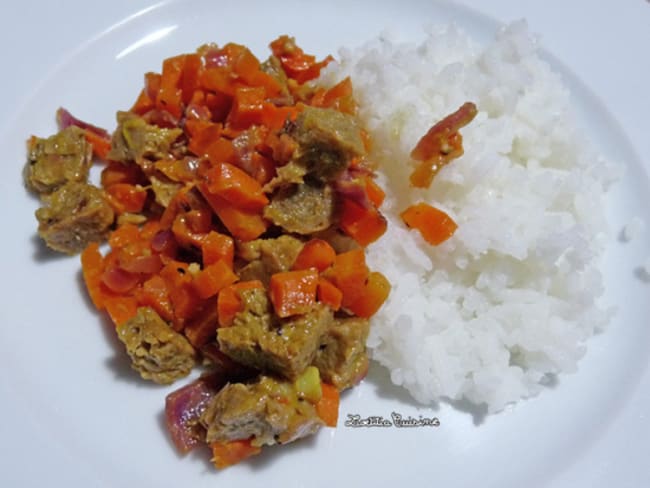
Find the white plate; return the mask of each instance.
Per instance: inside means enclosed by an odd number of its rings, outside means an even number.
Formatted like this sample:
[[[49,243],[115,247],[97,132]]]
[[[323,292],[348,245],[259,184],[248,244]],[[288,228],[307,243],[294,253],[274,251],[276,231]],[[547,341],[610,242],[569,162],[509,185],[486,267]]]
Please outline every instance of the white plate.
[[[483,419],[445,405],[436,411],[419,407],[390,384],[377,366],[363,385],[343,397],[339,429],[326,429],[313,439],[267,451],[256,460],[216,473],[202,453],[179,458],[168,440],[161,416],[166,389],[136,381],[109,325],[100,321],[85,298],[77,259],[52,257],[37,244],[32,213],[37,204],[20,185],[25,150],[24,141],[31,133],[45,135],[54,131],[54,112],[59,105],[98,125],[112,127],[115,110],[129,106],[137,95],[145,70],[158,70],[163,57],[192,50],[206,41],[245,43],[262,56],[268,42],[283,32],[293,34],[306,50],[324,55],[343,45],[353,45],[387,27],[406,39],[418,37],[423,22],[455,22],[480,40],[492,35],[498,23],[462,6],[421,0],[395,2],[347,1],[215,2],[204,0],[165,3],[132,15],[148,2],[67,2],[68,7],[30,0],[4,10],[1,24],[6,67],[0,85],[7,102],[0,129],[5,176],[1,181],[2,215],[6,230],[2,261],[4,282],[0,312],[0,425],[0,486],[147,486],[313,486],[393,486],[405,481],[414,486],[642,486],[650,482],[645,456],[650,446],[650,423],[645,413],[650,404],[650,376],[647,363],[650,340],[648,286],[638,268],[650,254],[650,228],[630,244],[617,241],[617,233],[634,215],[649,218],[650,200],[647,170],[634,150],[649,158],[650,147],[642,136],[647,129],[648,97],[639,98],[650,82],[647,62],[633,57],[646,51],[633,40],[650,41],[641,31],[648,23],[650,5],[618,8],[619,2],[574,2],[561,13],[565,28],[554,23],[559,12],[534,6],[534,2],[495,1],[490,12],[505,21],[530,13],[530,30],[544,32],[542,39],[559,57],[547,56],[569,84],[584,127],[605,154],[627,166],[626,176],[611,194],[609,212],[613,233],[605,264],[606,300],[621,307],[608,332],[593,339],[577,374],[562,377],[556,387],[505,412]],[[342,425],[347,414],[390,416],[391,412],[440,418],[438,428],[350,428]],[[625,133],[590,89],[595,88],[625,125]],[[586,39],[606,23],[621,32]],[[464,3],[489,10],[477,0]],[[560,60],[571,63],[571,72]]]

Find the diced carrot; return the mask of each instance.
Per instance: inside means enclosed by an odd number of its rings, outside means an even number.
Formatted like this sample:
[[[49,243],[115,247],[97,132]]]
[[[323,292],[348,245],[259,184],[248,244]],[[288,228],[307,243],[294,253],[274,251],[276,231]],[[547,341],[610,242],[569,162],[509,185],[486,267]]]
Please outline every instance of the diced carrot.
[[[270,298],[277,316],[283,318],[308,312],[316,300],[316,296],[318,281],[318,272],[314,267],[310,269],[276,273],[271,276],[269,288]]]
[[[380,238],[385,232],[387,228],[387,222],[384,216],[375,208],[371,206],[366,208],[354,201],[348,198],[342,198],[342,208],[340,220],[340,226],[342,230],[361,245],[366,246]]]
[[[136,298],[129,296],[120,296],[118,297],[111,297],[105,300],[105,304],[106,310],[115,326],[119,326],[136,315],[138,306]]]
[[[219,326],[224,327],[230,327],[235,316],[242,309],[242,302],[239,293],[244,290],[259,288],[264,288],[263,283],[257,279],[250,281],[245,281],[233,284],[222,289],[218,294],[217,307],[217,313]]]
[[[165,280],[158,274],[153,276],[143,283],[142,287],[137,290],[136,294],[141,305],[153,308],[164,320],[169,321],[173,320],[173,309],[167,284]]]
[[[104,269],[103,257],[99,249],[99,244],[94,242],[88,245],[81,254],[82,273],[88,293],[95,307],[99,310],[103,310],[107,294],[102,289],[101,280]]]
[[[155,102],[151,99],[147,93],[146,89],[143,88],[140,93],[134,104],[131,108],[130,111],[138,115],[142,115],[151,110],[155,107]]]
[[[250,85],[255,85],[256,77],[260,70],[260,63],[259,61],[248,48],[242,45],[233,43],[228,43],[223,49],[231,60],[232,67],[234,74]]]
[[[226,67],[214,66],[203,70],[199,77],[199,85],[203,88],[214,92],[218,92],[232,97],[235,93],[235,88],[238,86],[244,86],[240,83],[234,83],[231,70]]]
[[[321,87],[316,87],[316,88],[312,96],[310,101],[310,105],[316,107],[324,107],[324,101],[325,95],[327,91],[325,88]]]
[[[321,277],[318,281],[317,295],[318,301],[327,305],[335,311],[337,311],[341,308],[343,294],[335,285],[328,280]]]
[[[356,315],[363,318],[369,318],[375,314],[388,297],[391,287],[387,279],[380,272],[371,272],[368,277],[363,287],[359,296],[352,302],[347,304],[346,308]]]
[[[132,224],[125,224],[120,226],[114,231],[113,231],[109,237],[109,243],[112,249],[119,249],[140,241],[140,232],[138,227]]]
[[[331,280],[336,287],[342,292],[342,306],[346,307],[357,300],[361,295],[369,274],[369,270],[365,262],[365,257],[363,249],[354,249],[337,255],[333,266],[324,273],[324,277]]]
[[[220,137],[209,144],[205,150],[205,154],[213,165],[221,162],[225,162],[235,164],[237,160],[234,148],[231,141],[223,137]]]
[[[182,94],[180,86],[179,87],[185,58],[185,54],[164,59],[163,64],[159,92],[156,101],[156,107],[161,110],[165,110],[178,119],[182,114]]]
[[[286,164],[292,157],[298,147],[298,143],[292,137],[285,133],[277,133],[271,130],[266,137],[265,142],[271,153],[274,160],[278,162],[278,165]]]
[[[456,231],[457,225],[450,216],[443,211],[423,202],[421,202],[409,207],[400,214],[406,225],[419,231],[423,238],[429,243],[433,245],[438,245],[450,238]]]
[[[272,76],[262,70],[259,60],[253,54],[249,49],[244,46],[233,44],[224,45],[224,50],[229,52],[229,56],[232,61],[232,68],[235,75],[249,86],[254,87],[259,87],[264,89],[267,97],[273,97],[280,93],[281,87],[278,81]]]
[[[87,142],[92,146],[94,155],[100,159],[105,161],[107,160],[107,156],[111,148],[111,142],[110,138],[102,136],[90,130],[84,130],[84,136]]]
[[[202,258],[204,266],[216,263],[218,261],[222,261],[232,268],[234,260],[234,242],[231,237],[211,230],[202,240],[201,245]]]
[[[251,444],[251,440],[233,440],[235,441],[221,442],[215,442],[210,444],[212,451],[212,461],[217,468],[222,469],[232,465],[236,464],[245,459],[258,454],[261,452],[261,447],[254,446]]]
[[[160,160],[155,163],[155,168],[174,182],[192,183],[198,176],[203,167],[202,160],[197,160],[194,158],[186,158],[179,160]]]
[[[194,92],[198,87],[200,74],[202,67],[202,62],[200,56],[196,54],[187,54],[184,59],[180,83],[180,87],[182,94],[182,101],[186,106],[190,101]]]
[[[153,103],[155,108],[157,98],[161,84],[161,74],[152,72],[146,72],[145,75],[145,89],[147,96]]]
[[[261,117],[261,123],[273,130],[279,130],[283,127],[287,120],[295,121],[301,110],[301,106],[277,106],[271,103],[264,102]]]
[[[248,162],[249,167],[244,166],[243,162],[240,162],[240,166],[248,172],[256,181],[262,185],[264,185],[270,181],[275,176],[276,164],[272,159],[263,155],[256,151],[255,151],[250,154],[249,164]]]
[[[224,93],[217,92],[215,93],[207,93],[205,100],[205,105],[211,112],[213,121],[221,123],[225,123],[225,122],[233,104],[233,97]]]
[[[322,68],[324,68],[329,62],[333,60],[333,56],[327,56],[324,60],[317,62],[314,56],[305,54],[304,51],[295,44],[295,40],[284,34],[272,42],[270,46],[274,55],[280,59],[282,66],[288,77],[295,80],[300,84],[318,77]]]
[[[171,229],[178,244],[184,247],[189,248],[193,247],[200,248],[203,240],[207,234],[211,229],[211,216],[208,211],[200,210],[192,210],[178,215],[175,218]]]
[[[329,107],[333,107],[335,102],[345,97],[351,97],[353,93],[352,83],[350,77],[347,77],[326,91],[324,99],[324,106]]]
[[[161,230],[160,223],[158,220],[151,219],[146,222],[140,227],[140,238],[146,241],[149,241]]]
[[[353,93],[351,79],[347,77],[340,82],[327,90],[323,89],[317,90],[309,103],[313,106],[328,108],[333,108],[341,112],[350,114],[354,114],[357,108],[351,93]]]
[[[171,261],[159,272],[165,281],[169,292],[169,296],[173,311],[172,327],[177,331],[182,330],[186,320],[190,318],[198,311],[201,300],[192,284],[193,278],[190,273],[188,264],[180,261]]]
[[[365,186],[366,194],[371,203],[377,208],[379,208],[383,202],[385,198],[385,193],[381,187],[375,182],[373,178],[367,177],[365,180]]]
[[[224,199],[216,195],[212,194],[203,182],[197,185],[202,194],[227,229],[235,238],[247,241],[255,239],[265,232],[267,227],[267,223],[259,213],[249,211],[237,208]]]
[[[222,125],[223,124],[200,120],[192,121],[188,120],[186,123],[186,129],[188,130],[190,137],[188,148],[192,153],[198,156],[206,155],[211,144],[220,139],[223,129]]]
[[[188,285],[182,285],[177,288],[172,289],[170,292],[170,296],[174,311],[174,316],[172,320],[172,326],[174,330],[179,331],[183,329],[187,320],[192,318],[199,307],[201,301],[200,299],[194,290],[194,288]]]
[[[127,183],[116,183],[104,188],[109,197],[109,201],[117,212],[120,213],[128,212],[135,213],[141,212],[144,206],[147,196],[147,190],[139,185],[134,185]]]
[[[101,173],[101,184],[104,189],[116,183],[123,183],[136,184],[145,182],[144,176],[140,167],[135,164],[125,164],[118,162],[109,162]]]
[[[321,383],[322,397],[316,405],[316,411],[318,415],[325,423],[328,427],[336,427],[338,420],[338,416],[340,400],[340,395],[337,388],[327,383]]]
[[[237,276],[229,266],[223,261],[218,261],[215,263],[207,266],[198,273],[194,278],[193,284],[200,298],[206,299],[215,295],[222,289],[227,286],[232,284],[238,280]]]
[[[171,229],[172,226],[175,220],[178,215],[187,212],[193,208],[194,200],[191,195],[193,187],[192,183],[182,187],[175,193],[162,214],[159,219],[161,229]]]
[[[200,348],[215,338],[217,327],[217,315],[216,296],[205,301],[201,306],[201,311],[186,324],[183,332],[191,344],[196,348]]]
[[[263,191],[260,183],[244,171],[237,167],[224,162],[214,163],[212,168],[206,172],[207,183],[207,187],[210,192],[226,200],[236,207],[246,210],[259,211],[270,202]]]
[[[322,239],[314,238],[307,242],[300,251],[293,264],[292,269],[297,270],[312,268],[316,268],[318,271],[322,272],[334,263],[336,257],[336,253],[334,249],[329,243]]]
[[[262,123],[264,103],[266,96],[266,90],[262,87],[243,87],[235,89],[233,104],[226,123],[235,128],[246,128],[254,124],[258,124]]]

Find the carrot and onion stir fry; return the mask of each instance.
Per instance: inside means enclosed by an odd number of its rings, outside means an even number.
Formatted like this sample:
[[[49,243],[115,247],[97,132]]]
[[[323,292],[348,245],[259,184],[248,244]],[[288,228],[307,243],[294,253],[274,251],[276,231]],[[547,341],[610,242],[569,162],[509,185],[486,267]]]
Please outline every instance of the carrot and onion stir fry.
[[[366,265],[365,248],[383,236],[389,224],[380,209],[386,195],[376,181],[368,154],[372,141],[356,117],[357,107],[349,77],[328,88],[313,82],[332,58],[319,60],[300,49],[290,37],[282,36],[270,43],[271,57],[261,63],[248,48],[234,43],[202,46],[195,52],[164,59],[160,73],[145,73],[144,84],[131,109],[117,113],[117,129],[112,133],[76,118],[62,108],[57,113],[60,132],[48,139],[30,138],[26,182],[46,205],[37,212],[40,236],[55,250],[72,254],[81,251],[82,275],[94,307],[108,314],[137,371],[144,378],[166,385],[188,375],[199,362],[209,365],[211,372],[169,395],[166,401],[166,421],[175,444],[183,454],[201,444],[210,448],[215,466],[227,467],[260,452],[263,445],[287,443],[314,432],[322,426],[336,426],[341,391],[357,384],[367,373],[368,361],[365,345],[370,319],[387,299],[391,287],[386,277]],[[428,188],[438,169],[463,153],[459,130],[476,116],[476,107],[469,102],[431,128],[410,154],[418,164],[410,179],[413,186]],[[457,226],[446,213],[420,202],[401,212],[405,224],[418,230],[429,244],[439,245],[453,234]],[[103,161],[99,188],[86,181],[91,161]]]

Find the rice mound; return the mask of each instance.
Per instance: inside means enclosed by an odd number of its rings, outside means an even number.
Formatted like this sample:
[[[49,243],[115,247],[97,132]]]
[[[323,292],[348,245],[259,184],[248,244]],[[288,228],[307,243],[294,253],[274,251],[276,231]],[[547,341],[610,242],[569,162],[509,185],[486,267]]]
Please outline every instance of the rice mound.
[[[597,304],[604,285],[598,266],[605,244],[607,227],[604,215],[604,196],[610,184],[617,179],[618,169],[598,155],[580,134],[571,115],[569,94],[558,75],[538,56],[536,43],[523,21],[504,27],[488,46],[480,46],[454,25],[430,28],[420,44],[398,43],[384,35],[354,50],[342,49],[337,63],[328,68],[322,78],[329,83],[350,75],[352,79],[361,117],[375,140],[372,156],[379,165],[379,180],[388,193],[382,209],[389,222],[387,233],[368,249],[368,265],[383,272],[393,286],[389,298],[374,319],[368,343],[371,357],[389,369],[392,382],[405,388],[421,403],[464,400],[486,405],[489,412],[496,412],[513,402],[538,394],[558,373],[574,372],[585,351],[585,341],[607,324],[613,312]],[[465,154],[441,170],[428,190],[410,188],[408,178],[413,167],[408,154],[419,139],[433,124],[468,101],[476,103],[479,113],[472,123],[461,130]],[[453,237],[438,247],[429,246],[417,232],[406,229],[399,216],[402,209],[422,200],[446,211],[460,226]]]

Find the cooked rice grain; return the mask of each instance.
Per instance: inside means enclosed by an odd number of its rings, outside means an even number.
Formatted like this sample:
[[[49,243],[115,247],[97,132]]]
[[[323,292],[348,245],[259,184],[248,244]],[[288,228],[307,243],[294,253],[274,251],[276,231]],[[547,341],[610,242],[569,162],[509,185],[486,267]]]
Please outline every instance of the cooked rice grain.
[[[489,45],[481,47],[453,25],[431,29],[421,44],[396,43],[384,35],[355,50],[342,50],[339,63],[323,74],[330,81],[352,76],[361,116],[375,139],[373,157],[378,162],[387,197],[383,208],[390,225],[384,237],[369,248],[369,266],[381,270],[393,285],[391,296],[375,318],[368,343],[373,359],[389,368],[393,383],[404,386],[420,403],[466,399],[496,412],[513,402],[539,393],[551,375],[574,371],[585,352],[585,341],[608,323],[611,313],[597,304],[604,287],[599,265],[605,241],[604,195],[617,176],[616,168],[597,155],[578,131],[571,114],[569,93],[559,76],[538,55],[536,43],[522,21],[504,28]],[[474,121],[462,130],[465,154],[442,170],[429,190],[409,188],[408,177],[413,167],[408,160],[410,151],[431,125],[467,101],[475,102],[480,112]],[[409,205],[422,199],[449,213],[459,226],[455,236],[438,247],[431,247],[402,224],[398,213]]]

